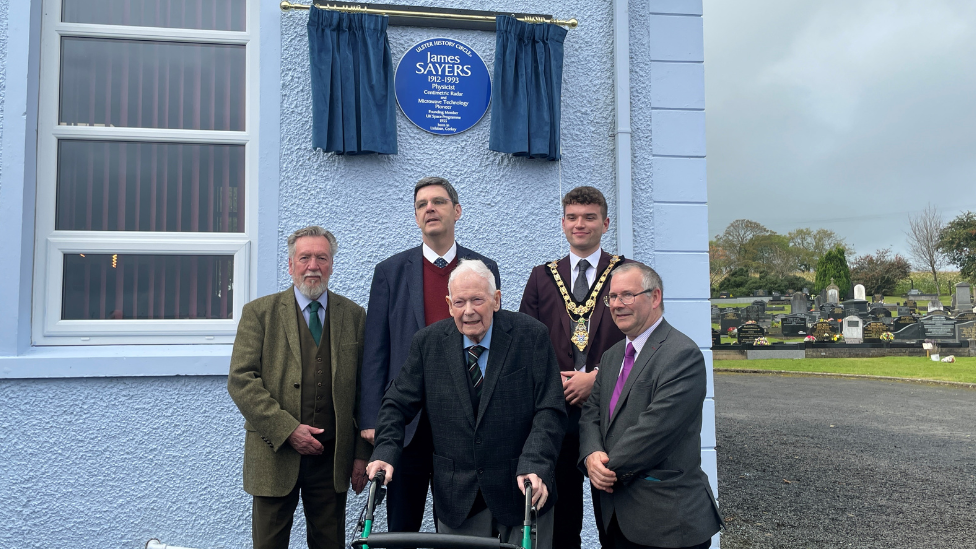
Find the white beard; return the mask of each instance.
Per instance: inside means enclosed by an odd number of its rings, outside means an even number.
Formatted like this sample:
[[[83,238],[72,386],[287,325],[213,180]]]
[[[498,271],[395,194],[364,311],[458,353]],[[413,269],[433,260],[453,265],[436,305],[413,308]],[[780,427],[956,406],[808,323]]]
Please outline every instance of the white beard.
[[[302,295],[311,300],[317,300],[327,289],[327,284],[321,283],[314,287],[305,283],[304,279],[300,282],[296,282],[295,286]],[[320,272],[318,276],[321,276]]]

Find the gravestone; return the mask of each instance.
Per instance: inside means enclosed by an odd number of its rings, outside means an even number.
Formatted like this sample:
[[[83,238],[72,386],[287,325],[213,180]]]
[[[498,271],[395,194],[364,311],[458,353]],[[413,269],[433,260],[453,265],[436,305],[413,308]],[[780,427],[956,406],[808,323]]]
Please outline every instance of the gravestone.
[[[898,306],[897,309],[897,315],[900,316],[904,316],[911,315],[911,310],[909,307],[905,306]]]
[[[764,289],[754,290],[754,297],[766,297],[768,292]]]
[[[826,287],[824,292],[826,296],[826,303],[840,304],[840,291],[839,287],[832,283]]]
[[[966,322],[976,320],[976,312],[964,312],[958,314],[954,317],[957,323]]]
[[[900,316],[894,319],[892,323],[892,331],[896,332],[906,327],[918,323],[914,316],[908,315],[903,315],[905,316]]]
[[[881,342],[881,335],[890,331],[889,327],[882,322],[875,321],[866,323],[863,328],[863,341],[866,343],[877,343]]]
[[[940,312],[944,311],[944,307],[939,300],[932,300],[928,302],[927,311],[929,313],[936,312]]]
[[[729,292],[720,292],[718,297],[723,299],[727,298],[731,297],[730,296]]]
[[[917,302],[914,300],[908,300],[905,302],[905,306],[909,308],[911,311],[913,313],[917,311]]]
[[[846,316],[844,307],[835,305],[832,306],[828,305],[828,312],[826,316],[822,315],[820,316],[823,318],[840,321]]]
[[[966,282],[960,282],[955,285],[956,304],[953,308],[953,312],[973,312],[973,302],[971,288],[970,284]]]
[[[893,332],[894,338],[896,340],[913,340],[915,341],[925,339],[924,334],[924,329],[920,323],[915,322]]]
[[[817,321],[810,330],[811,335],[815,337],[818,342],[828,342],[832,341],[833,336],[836,332],[836,330],[830,322],[824,321]]]
[[[942,315],[927,315],[920,320],[920,324],[922,325],[924,334],[924,339],[954,340],[956,336],[956,320]]]
[[[713,328],[712,331],[712,348],[717,347],[721,345],[721,333],[717,330]]]
[[[781,322],[783,337],[795,337],[805,335],[807,331],[807,317],[802,314],[791,314],[783,318]]]
[[[797,292],[792,295],[791,302],[791,313],[797,314],[798,313],[805,312],[807,309],[807,301],[805,297],[802,293]]]
[[[765,300],[756,300],[752,302],[752,305],[758,313],[765,314],[766,310],[767,304]]]
[[[721,315],[719,307],[712,305],[710,309],[711,319],[713,323],[717,322]]]
[[[804,287],[802,290],[802,293],[809,295],[810,293],[810,291],[808,287]]]
[[[773,291],[772,294],[771,294],[774,299],[778,299],[778,298],[782,297],[782,294],[778,291]]]
[[[737,328],[737,339],[739,344],[752,345],[757,338],[765,335],[765,330],[758,324],[747,323],[742,325]]]
[[[814,309],[819,310],[821,309],[824,304],[824,301],[821,295],[818,294],[815,298],[814,301]]]
[[[843,307],[847,314],[848,315],[859,315],[868,313],[870,304],[866,300],[860,299],[855,299],[853,300],[848,300],[843,302]]]
[[[976,341],[976,321],[968,321],[961,323],[957,323],[956,328],[956,339],[959,341]]]
[[[848,344],[859,344],[863,342],[863,323],[859,316],[849,316],[843,319],[843,332],[844,342]]]
[[[737,328],[742,322],[741,316],[737,309],[733,308],[727,308],[722,314],[720,320],[720,331],[724,334],[728,333],[729,328]]]
[[[883,294],[874,294],[873,297],[873,302],[876,303],[882,303],[884,302],[884,298]]]
[[[866,298],[865,288],[862,284],[858,284],[854,286],[854,300],[865,300]]]
[[[891,312],[886,308],[881,307],[877,307],[870,310],[870,314],[877,318],[888,317],[892,316]]]

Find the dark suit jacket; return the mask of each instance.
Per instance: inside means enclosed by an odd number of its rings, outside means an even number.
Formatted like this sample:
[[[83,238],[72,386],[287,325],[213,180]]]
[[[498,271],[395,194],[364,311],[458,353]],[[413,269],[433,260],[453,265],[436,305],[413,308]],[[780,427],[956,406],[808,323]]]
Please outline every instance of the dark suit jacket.
[[[363,362],[360,405],[360,425],[362,429],[375,428],[383,394],[398,374],[407,357],[413,337],[425,324],[423,285],[423,255],[421,245],[390,257],[377,265],[374,270],[368,306],[365,335],[367,343]],[[481,259],[495,275],[496,287],[500,289],[500,278],[498,268],[495,262],[470,250],[457,245],[457,259]],[[407,429],[406,444],[411,441],[418,422],[412,421]]]
[[[379,415],[373,460],[382,460],[396,467],[403,447],[405,426],[424,406],[429,417],[433,436],[433,496],[439,519],[449,526],[457,527],[465,520],[480,487],[485,501],[496,520],[505,525],[518,526],[523,522],[524,498],[516,482],[516,475],[536,473],[547,486],[550,496],[543,512],[550,508],[556,499],[554,476],[555,461],[562,441],[565,410],[557,365],[545,326],[525,315],[501,310],[494,313],[491,344],[477,420],[473,409],[461,335],[452,319],[440,321],[418,332],[412,343],[409,357],[384,398]]]
[[[293,286],[284,291],[256,299],[244,306],[233,349],[228,380],[228,392],[245,419],[244,488],[251,495],[280,497],[286,495],[293,489],[298,477],[301,457],[286,440],[300,424],[302,365],[297,306]],[[367,459],[371,450],[369,443],[361,438],[356,422],[359,369],[362,362],[365,311],[351,300],[330,291],[328,297],[331,348],[333,404],[336,418],[334,484],[336,492],[344,492],[348,489],[354,458]]]
[[[703,543],[718,531],[722,523],[707,477],[700,465],[702,408],[706,392],[706,368],[703,356],[695,343],[664,320],[651,334],[637,358],[619,398],[613,417],[608,418],[608,407],[624,356],[626,341],[621,341],[606,352],[591,395],[583,409],[580,425],[580,466],[585,471],[584,460],[594,451],[605,451],[610,459],[607,467],[616,473],[617,481],[611,494],[599,492],[604,526],[608,526],[615,512],[621,532],[628,538],[650,546],[685,547]]]

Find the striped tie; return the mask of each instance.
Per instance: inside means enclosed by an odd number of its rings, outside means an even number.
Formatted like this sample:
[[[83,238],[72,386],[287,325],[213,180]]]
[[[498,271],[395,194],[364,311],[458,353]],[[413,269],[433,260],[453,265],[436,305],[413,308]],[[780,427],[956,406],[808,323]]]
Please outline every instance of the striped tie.
[[[482,372],[478,363],[479,358],[486,348],[479,345],[474,345],[466,349],[466,359],[468,371],[476,396],[480,398],[482,390],[483,380]]]

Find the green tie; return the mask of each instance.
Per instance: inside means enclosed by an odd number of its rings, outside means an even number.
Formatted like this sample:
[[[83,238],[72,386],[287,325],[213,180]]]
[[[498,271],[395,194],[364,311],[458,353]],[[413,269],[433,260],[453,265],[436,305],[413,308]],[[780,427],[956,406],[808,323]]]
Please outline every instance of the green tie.
[[[318,312],[322,304],[316,300],[312,300],[309,305],[310,314],[309,323],[309,328],[313,338],[317,346],[319,345],[321,339],[323,327],[322,328],[322,323],[319,317]]]

